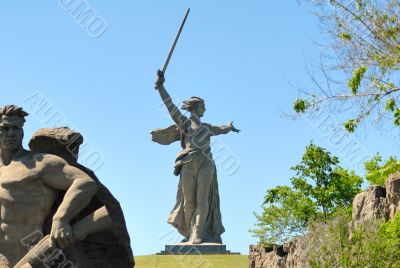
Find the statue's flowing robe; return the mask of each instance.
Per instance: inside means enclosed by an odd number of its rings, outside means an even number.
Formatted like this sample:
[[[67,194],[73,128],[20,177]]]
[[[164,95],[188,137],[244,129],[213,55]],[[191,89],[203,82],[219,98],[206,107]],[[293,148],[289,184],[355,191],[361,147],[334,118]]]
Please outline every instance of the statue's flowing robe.
[[[168,218],[168,223],[174,226],[186,240],[190,237],[191,230],[195,220],[196,210],[193,214],[192,222],[186,222],[184,212],[184,198],[182,184],[182,176],[180,173],[181,168],[185,163],[184,159],[188,156],[202,153],[206,154],[204,157],[194,158],[194,161],[203,161],[200,165],[199,171],[203,168],[214,168],[214,176],[211,183],[208,198],[209,208],[205,223],[201,232],[201,237],[203,242],[222,243],[221,235],[225,230],[222,223],[220,208],[220,201],[218,187],[216,167],[211,155],[209,146],[206,151],[201,151],[191,148],[185,148],[183,141],[184,135],[184,131],[175,125],[169,127],[164,129],[157,129],[152,131],[152,140],[160,144],[167,145],[180,140],[183,149],[176,157],[174,175],[180,175],[176,200],[176,203]],[[206,165],[206,161],[212,161],[212,165]],[[208,124],[202,124],[207,128]]]

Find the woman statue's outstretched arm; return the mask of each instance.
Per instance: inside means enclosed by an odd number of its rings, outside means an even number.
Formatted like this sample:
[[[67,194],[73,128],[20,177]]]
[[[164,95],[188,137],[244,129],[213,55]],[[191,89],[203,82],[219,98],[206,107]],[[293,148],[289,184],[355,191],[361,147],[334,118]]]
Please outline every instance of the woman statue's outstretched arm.
[[[171,117],[175,123],[179,126],[180,126],[187,120],[186,115],[185,117],[174,103],[173,103],[171,98],[164,86],[165,79],[164,76],[163,72],[159,69],[157,72],[157,78],[155,83],[155,87],[158,91],[164,103],[168,110]]]
[[[216,136],[216,135],[225,134],[229,133],[231,131],[239,133],[242,130],[237,129],[233,126],[233,122],[229,122],[228,125],[224,125],[218,126],[210,125],[210,127],[211,135]]]

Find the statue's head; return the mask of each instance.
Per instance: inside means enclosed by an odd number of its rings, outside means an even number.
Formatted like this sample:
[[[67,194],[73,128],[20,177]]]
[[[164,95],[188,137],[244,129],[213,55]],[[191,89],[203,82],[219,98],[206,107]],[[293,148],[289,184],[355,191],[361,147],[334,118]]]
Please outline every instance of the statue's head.
[[[22,142],[24,134],[23,130],[23,126],[25,122],[25,116],[29,115],[22,108],[15,105],[7,105],[0,109],[0,149],[3,150],[13,151],[17,150],[22,146]]]
[[[199,97],[193,96],[184,102],[181,108],[184,110],[188,111],[193,115],[200,117],[202,117],[203,116],[205,111],[206,111],[205,104],[203,99]]]

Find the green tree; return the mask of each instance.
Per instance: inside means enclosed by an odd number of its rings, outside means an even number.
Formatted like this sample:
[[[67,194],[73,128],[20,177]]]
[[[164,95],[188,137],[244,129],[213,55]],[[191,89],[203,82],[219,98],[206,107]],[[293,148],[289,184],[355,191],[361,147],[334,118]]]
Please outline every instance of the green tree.
[[[302,158],[302,162],[291,169],[296,171],[296,177],[291,179],[294,188],[297,189],[314,200],[317,206],[322,212],[324,220],[334,213],[337,208],[349,207],[352,203],[354,196],[361,191],[362,178],[356,175],[354,171],[349,171],[339,166],[339,161],[337,157],[333,156],[325,149],[312,143],[306,147],[306,151]]]
[[[367,160],[364,164],[366,172],[366,180],[372,185],[376,185],[385,186],[385,183],[389,176],[389,175],[400,171],[400,161],[394,156],[389,157],[383,164],[383,160],[379,153],[378,153],[369,160]]]
[[[320,65],[318,63],[319,74],[314,75],[318,70],[309,71],[316,89],[304,92],[294,103],[294,108],[297,113],[302,113],[313,108],[320,108],[323,104],[328,103],[330,111],[334,110],[335,105],[340,109],[340,113],[347,111],[344,125],[348,131],[353,132],[358,125],[371,115],[375,115],[380,119],[390,118],[396,127],[400,125],[400,85],[398,81],[400,66],[400,2],[396,0],[384,0],[380,1],[368,0],[356,0],[352,1],[344,0],[304,0],[312,5],[314,13],[318,17],[321,30],[325,35]]]
[[[305,234],[306,229],[308,222],[312,219],[318,218],[318,210],[314,201],[303,193],[302,192],[287,186],[280,186],[268,190],[264,201],[262,214],[260,215],[255,214],[257,221],[255,225],[256,228],[250,231],[259,238],[259,242],[266,246],[270,246],[276,244],[282,244],[286,241],[297,236]]]
[[[296,174],[291,180],[292,186],[278,186],[268,190],[263,203],[263,211],[261,215],[255,214],[257,221],[254,228],[251,232],[265,245],[278,244],[295,237],[306,233],[309,223],[322,220],[326,223],[326,220],[334,215],[337,210],[342,209],[349,209],[355,195],[361,191],[362,178],[358,176],[352,171],[347,170],[339,166],[339,160],[324,149],[312,143],[306,147],[306,151],[299,165],[292,167]]]

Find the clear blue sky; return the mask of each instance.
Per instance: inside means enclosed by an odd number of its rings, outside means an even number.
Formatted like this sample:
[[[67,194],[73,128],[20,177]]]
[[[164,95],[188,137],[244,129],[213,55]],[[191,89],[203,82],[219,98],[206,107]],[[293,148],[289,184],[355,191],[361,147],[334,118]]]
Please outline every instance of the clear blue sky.
[[[160,99],[153,87],[156,70],[161,68],[186,8],[191,7],[192,11],[166,75],[166,88],[181,101],[193,95],[202,96],[206,101],[207,111],[203,121],[215,124],[222,124],[232,120],[243,133],[220,136],[217,142],[228,154],[237,156],[241,166],[234,174],[228,175],[219,170],[219,179],[222,214],[226,232],[222,238],[230,250],[247,254],[249,245],[257,242],[248,231],[255,222],[253,211],[259,211],[266,189],[281,184],[287,184],[292,174],[289,168],[299,162],[305,147],[311,140],[338,155],[346,167],[354,167],[354,161],[349,161],[333,142],[334,136],[306,120],[293,121],[283,116],[283,112],[291,112],[292,103],[298,94],[296,84],[302,84],[306,90],[311,86],[304,67],[304,56],[318,58],[319,50],[310,40],[319,38],[316,21],[306,8],[295,1],[175,1],[125,1],[109,2],[92,0],[88,2],[100,18],[97,22],[107,22],[107,29],[100,37],[92,38],[94,33],[77,23],[72,15],[62,5],[69,1],[16,1],[0,4],[0,75],[1,105],[13,103],[25,106],[31,112],[26,125],[26,142],[37,128],[49,126],[53,120],[42,111],[35,112],[29,98],[33,95],[52,104],[49,113],[56,112],[63,115],[68,123],[81,132],[94,151],[104,156],[104,163],[95,173],[120,201],[124,210],[135,256],[159,252],[169,240],[178,237],[173,228],[166,223],[167,216],[174,205],[178,180],[172,173],[175,156],[180,150],[178,143],[167,147],[152,142],[148,133],[152,128],[169,126],[172,122],[160,109]],[[397,131],[379,132],[371,128],[362,128],[352,137],[367,155],[380,150],[384,156],[397,154],[399,148]]]

